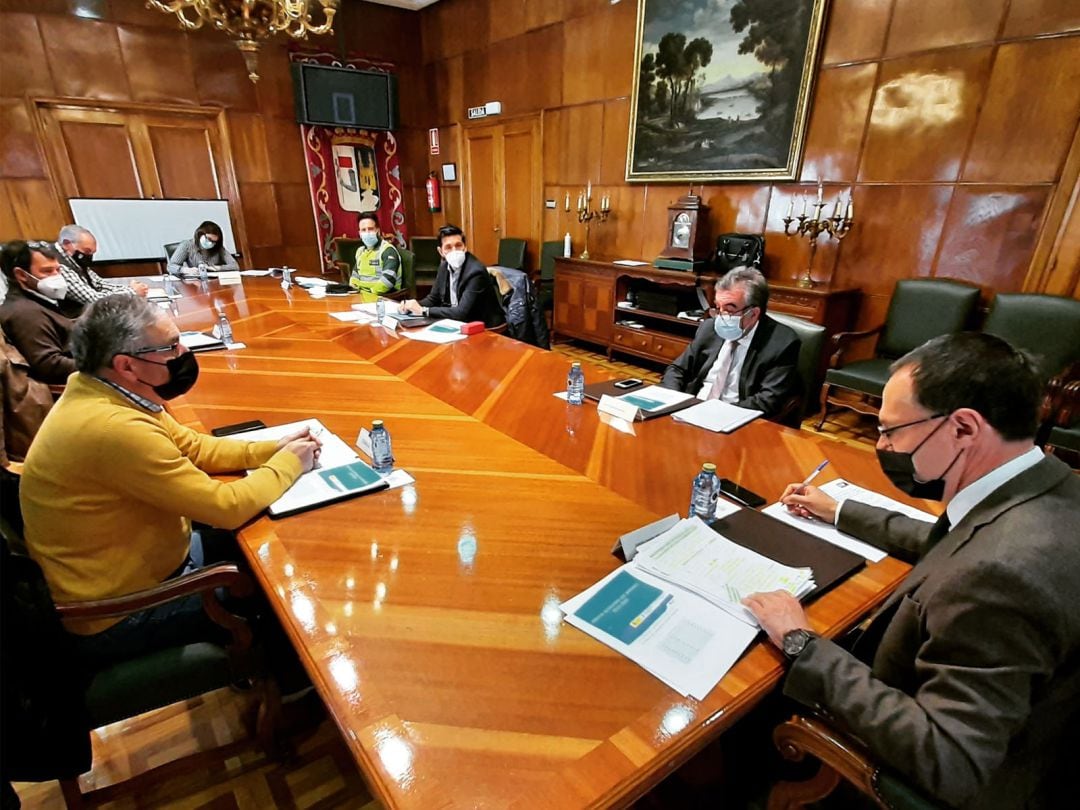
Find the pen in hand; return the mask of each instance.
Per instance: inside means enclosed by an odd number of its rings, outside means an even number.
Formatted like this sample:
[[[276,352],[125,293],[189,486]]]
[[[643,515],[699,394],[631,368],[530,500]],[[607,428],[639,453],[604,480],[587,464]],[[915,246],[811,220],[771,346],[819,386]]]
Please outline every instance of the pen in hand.
[[[821,462],[803,481],[799,486],[795,494],[803,494],[806,488],[829,463],[827,459]]]

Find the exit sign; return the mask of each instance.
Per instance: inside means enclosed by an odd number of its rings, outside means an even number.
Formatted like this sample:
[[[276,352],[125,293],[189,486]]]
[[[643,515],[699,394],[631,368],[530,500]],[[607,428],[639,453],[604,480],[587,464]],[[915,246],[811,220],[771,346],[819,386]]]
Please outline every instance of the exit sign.
[[[486,105],[482,105],[480,106],[468,108],[468,119],[474,119],[483,118],[487,116]]]

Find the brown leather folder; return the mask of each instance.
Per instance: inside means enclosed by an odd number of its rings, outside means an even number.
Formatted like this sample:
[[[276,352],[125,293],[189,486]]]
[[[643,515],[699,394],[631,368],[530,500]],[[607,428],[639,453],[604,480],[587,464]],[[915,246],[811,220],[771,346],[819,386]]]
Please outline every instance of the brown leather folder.
[[[603,395],[617,397],[646,388],[654,383],[643,382],[630,388],[616,388],[614,384],[621,380],[631,378],[619,378],[612,380],[585,385],[583,390],[585,398],[598,402]],[[684,409],[699,402],[696,398],[691,398],[683,402],[653,411],[647,412],[640,409],[638,419],[642,421],[668,415]]]

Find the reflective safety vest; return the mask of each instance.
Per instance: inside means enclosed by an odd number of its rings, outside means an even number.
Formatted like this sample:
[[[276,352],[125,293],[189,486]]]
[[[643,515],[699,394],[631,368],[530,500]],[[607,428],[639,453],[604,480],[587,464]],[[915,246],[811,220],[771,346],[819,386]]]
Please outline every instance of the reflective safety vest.
[[[355,288],[361,284],[365,286],[384,285],[387,291],[399,289],[400,283],[401,258],[395,246],[385,239],[371,249],[361,246],[356,253],[356,267],[350,280]]]

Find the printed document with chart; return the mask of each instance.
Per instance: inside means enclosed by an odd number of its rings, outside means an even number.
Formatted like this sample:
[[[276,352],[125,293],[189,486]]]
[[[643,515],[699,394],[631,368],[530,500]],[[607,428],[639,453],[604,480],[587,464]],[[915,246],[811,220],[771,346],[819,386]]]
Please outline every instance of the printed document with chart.
[[[785,589],[800,598],[815,587],[810,569],[785,567],[722,536],[697,518],[685,519],[640,547],[633,560],[604,577],[600,582],[561,605],[567,622],[623,654],[685,696],[703,699],[730,669],[757,635],[760,627],[739,601],[752,592]]]

